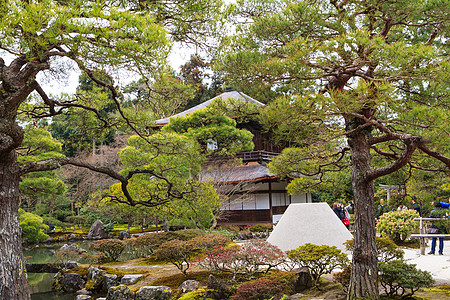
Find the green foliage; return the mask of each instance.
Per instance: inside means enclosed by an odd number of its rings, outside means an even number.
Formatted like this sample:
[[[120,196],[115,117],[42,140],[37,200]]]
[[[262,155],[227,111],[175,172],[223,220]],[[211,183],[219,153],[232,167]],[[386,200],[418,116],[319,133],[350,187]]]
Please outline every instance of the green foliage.
[[[178,300],[199,300],[204,299],[206,292],[205,290],[200,290],[196,291],[188,292],[182,295]]]
[[[167,117],[173,115],[186,105],[194,96],[195,87],[189,84],[185,84],[169,70],[163,70],[156,74],[154,82],[149,83],[147,80],[141,79],[135,82],[131,82],[125,89],[125,93],[129,96],[128,104],[125,109],[128,116],[133,115],[134,120],[144,123],[149,119]],[[149,112],[152,115],[148,116]]]
[[[168,261],[175,265],[184,275],[187,275],[187,271],[190,267],[190,261],[193,255],[193,248],[192,244],[186,241],[173,240],[164,243],[155,251],[154,256],[159,260]]]
[[[211,233],[213,234],[208,234],[196,237],[190,240],[190,242],[193,246],[194,249],[198,249],[204,252],[210,251],[215,248],[219,246],[225,246],[232,241],[230,238],[222,234],[216,233]]]
[[[210,155],[229,156],[242,151],[251,151],[254,146],[252,142],[253,135],[249,131],[236,128],[236,121],[228,117],[224,114],[212,109],[207,108],[193,112],[185,117],[171,118],[168,125],[163,127],[163,132],[174,132],[188,136],[198,141],[202,148],[202,152]]]
[[[346,265],[341,272],[337,272],[333,274],[333,276],[334,280],[341,284],[345,292],[347,292],[350,284],[351,274],[351,267],[350,265]]]
[[[258,224],[250,227],[249,230],[252,232],[263,232],[267,231],[269,232],[273,230],[273,225],[269,224]]]
[[[48,229],[47,225],[43,224],[43,219],[39,216],[32,213],[26,212],[22,209],[19,209],[19,224],[22,231],[22,237],[23,241],[30,243],[37,243],[42,242],[48,239],[50,237],[43,232]]]
[[[288,258],[299,267],[307,267],[310,271],[315,285],[317,286],[321,275],[331,273],[333,269],[338,267],[343,268],[350,263],[350,262],[346,254],[336,247],[334,246],[322,245],[320,246],[308,243],[288,252]]]
[[[401,260],[393,260],[388,262],[383,262],[379,264],[380,280],[380,284],[384,289],[386,294],[389,296],[399,295],[403,298],[407,298],[411,296],[419,289],[423,287],[430,287],[434,282],[434,281],[430,273],[426,271],[418,270],[414,264],[409,264]]]
[[[404,256],[404,252],[391,240],[387,238],[380,237],[376,237],[377,258],[378,262],[387,262],[393,260],[402,260]],[[353,251],[354,241],[353,239],[347,241],[344,243],[347,250]]]
[[[80,255],[78,251],[69,249],[65,248],[67,249],[59,249],[55,251],[54,256],[54,257],[57,263],[58,261],[59,263],[64,264],[68,263],[70,261],[76,261],[79,257],[80,259]]]
[[[287,288],[286,284],[276,280],[271,280],[264,278],[262,278],[257,280],[243,283],[238,288],[235,294],[230,297],[230,300],[257,300],[272,299],[274,298],[279,299]]]
[[[170,225],[177,225],[201,228],[208,228],[213,218],[213,213],[220,207],[219,199],[211,184],[198,181],[196,177],[199,173],[205,158],[200,152],[200,148],[197,142],[190,137],[170,132],[159,132],[145,139],[137,136],[130,137],[128,141],[129,146],[121,150],[120,159],[124,167],[121,172],[126,176],[129,172],[135,172],[134,176],[129,180],[130,184],[127,189],[137,204],[142,204],[154,206],[163,205],[165,207],[150,209],[151,213],[161,218],[170,220]],[[120,183],[110,187],[110,194],[118,199],[125,200]]]
[[[55,171],[43,171],[36,172],[23,176],[19,186],[21,193],[21,197],[27,206],[28,212],[34,209],[34,203],[40,200],[42,202],[49,202],[64,194],[66,190],[66,185],[59,177]],[[61,143],[56,142],[52,137],[49,131],[41,128],[33,128],[29,127],[26,129],[22,147],[19,152],[18,162],[21,164],[31,163],[47,159],[64,157],[61,153]]]
[[[125,242],[121,240],[117,239],[102,239],[104,240],[99,240],[91,243],[89,247],[89,250],[97,251],[101,253],[102,255],[101,260],[104,262],[112,262],[117,261],[121,254],[125,248]]]
[[[187,241],[200,236],[202,235],[202,231],[198,229],[185,229],[183,230],[171,231],[163,233],[167,241],[168,240],[172,240],[176,239],[184,241]]]
[[[407,209],[403,209],[401,210],[393,211],[383,214],[377,222],[377,230],[383,235],[388,237],[395,242],[402,241],[406,239],[419,225],[417,221],[414,221],[414,218],[418,218],[419,214],[415,210]]]

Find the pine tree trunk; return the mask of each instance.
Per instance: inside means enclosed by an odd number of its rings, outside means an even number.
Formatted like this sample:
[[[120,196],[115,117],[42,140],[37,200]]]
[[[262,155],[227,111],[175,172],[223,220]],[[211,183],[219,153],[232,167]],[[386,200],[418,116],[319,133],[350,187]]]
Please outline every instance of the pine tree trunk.
[[[19,226],[18,217],[19,191],[19,179],[16,168],[16,155],[14,150],[8,154],[0,158],[0,207],[1,211],[0,216],[0,299],[17,300],[21,300],[30,299],[30,293],[26,275],[26,271],[22,249],[21,230]]]
[[[353,256],[350,285],[348,299],[379,299],[378,282],[378,267],[376,247],[376,237],[373,180],[369,181],[365,179],[365,175],[371,168],[370,164],[371,160],[370,151],[370,146],[367,142],[368,132],[363,131],[352,135],[347,139],[351,149],[351,157],[353,169],[352,174],[352,184],[354,196],[355,208],[355,221],[354,244]]]

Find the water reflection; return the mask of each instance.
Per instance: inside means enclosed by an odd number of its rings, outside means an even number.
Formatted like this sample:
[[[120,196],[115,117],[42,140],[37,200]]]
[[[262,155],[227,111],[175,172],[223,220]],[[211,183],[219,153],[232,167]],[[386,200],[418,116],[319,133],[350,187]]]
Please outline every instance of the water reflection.
[[[72,294],[62,294],[51,289],[52,282],[55,274],[47,273],[28,273],[27,275],[30,287],[32,300],[73,300],[77,297]],[[26,262],[31,263],[39,263],[54,262],[56,261],[54,255],[55,251],[61,247],[63,243],[59,244],[45,245],[38,247],[32,247],[24,248],[24,254]],[[84,249],[88,249],[89,243],[87,242],[77,242],[76,245]],[[83,261],[79,261],[80,263],[84,263]]]

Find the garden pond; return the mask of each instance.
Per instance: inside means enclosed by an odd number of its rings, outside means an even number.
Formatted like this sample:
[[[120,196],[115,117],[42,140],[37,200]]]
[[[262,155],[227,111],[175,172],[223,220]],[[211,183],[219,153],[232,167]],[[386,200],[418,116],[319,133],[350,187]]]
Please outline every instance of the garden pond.
[[[28,279],[30,287],[32,300],[75,300],[76,295],[72,294],[62,293],[52,290],[52,281],[55,274],[53,273],[28,273]],[[24,247],[24,251],[23,252],[27,263],[43,263],[56,261],[54,255],[55,251],[61,247],[65,243],[55,243],[55,244]],[[84,249],[88,249],[89,245],[89,242],[84,241],[80,242],[68,242],[71,244],[75,244]],[[83,260],[78,262],[83,263]]]

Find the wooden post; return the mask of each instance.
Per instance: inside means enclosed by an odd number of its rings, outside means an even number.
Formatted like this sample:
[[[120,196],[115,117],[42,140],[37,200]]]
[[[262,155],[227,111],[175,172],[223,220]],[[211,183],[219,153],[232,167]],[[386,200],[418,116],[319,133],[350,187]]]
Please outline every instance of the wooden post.
[[[273,216],[272,199],[272,188],[271,181],[270,178],[268,183],[269,191],[269,210],[270,218],[270,222],[273,223]]]
[[[426,238],[422,237],[420,239],[420,253],[421,255],[425,255],[425,239]],[[425,233],[423,227],[423,222],[422,217],[420,217],[419,230],[420,234],[424,234]]]

